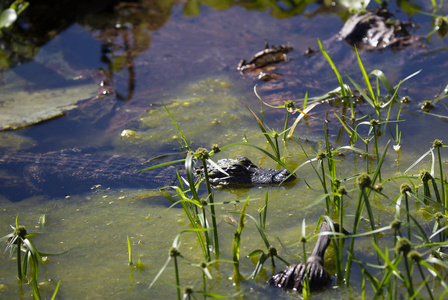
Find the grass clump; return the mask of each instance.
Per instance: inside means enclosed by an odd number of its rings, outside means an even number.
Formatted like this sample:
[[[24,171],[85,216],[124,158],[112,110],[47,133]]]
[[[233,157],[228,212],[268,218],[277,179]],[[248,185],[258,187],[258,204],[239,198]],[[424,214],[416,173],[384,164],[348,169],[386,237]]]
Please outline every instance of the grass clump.
[[[31,239],[33,237],[37,235],[37,233],[28,233],[24,225],[18,225],[18,215],[15,220],[15,226],[11,226],[13,232],[0,238],[0,242],[6,241],[6,245],[5,252],[9,252],[11,257],[16,253],[17,269],[17,276],[19,283],[26,282],[32,287],[32,294],[34,299],[41,299],[38,280],[39,280],[39,264],[45,268],[45,264],[42,257],[44,256],[55,255],[50,253],[45,253],[38,251]],[[60,279],[51,298],[54,299],[58,291],[60,283]],[[41,225],[42,225],[43,216],[39,218]]]

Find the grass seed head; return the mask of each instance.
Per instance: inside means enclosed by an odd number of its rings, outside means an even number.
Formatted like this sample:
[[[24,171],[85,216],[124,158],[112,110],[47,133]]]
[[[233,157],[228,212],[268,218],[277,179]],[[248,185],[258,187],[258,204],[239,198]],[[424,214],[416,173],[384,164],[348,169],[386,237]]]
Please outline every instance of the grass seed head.
[[[403,254],[403,256],[407,255],[411,250],[411,245],[408,239],[406,238],[401,238],[397,243],[395,249],[396,253],[399,254]]]
[[[194,292],[192,287],[188,286],[184,287],[184,295],[192,295],[193,293]]]
[[[25,239],[25,237],[27,233],[27,232],[24,226],[20,225],[16,227],[13,234],[16,236],[20,237],[21,239]]]
[[[448,26],[447,17],[444,17],[440,16],[436,18],[435,23],[437,29],[437,33],[439,37],[443,38],[447,35],[448,31]]]
[[[380,192],[384,189],[383,188],[381,184],[376,184],[378,185],[374,185],[376,186],[374,187],[376,191]]]
[[[221,151],[218,145],[219,144],[213,144],[212,146],[212,150],[215,154]]]
[[[276,248],[275,248],[271,246],[269,249],[269,255],[272,256],[277,256],[278,253],[277,252]]]
[[[343,186],[338,188],[338,193],[342,195],[347,195],[348,192],[347,191],[345,187]]]
[[[428,171],[424,170],[420,172],[420,178],[422,182],[427,182],[432,179],[432,177],[430,173]]]
[[[401,194],[406,194],[408,192],[412,192],[412,190],[410,186],[406,184],[402,184],[400,187],[400,190]]]
[[[180,251],[175,247],[171,247],[169,251],[170,258],[171,257],[175,257],[180,256]]]
[[[371,127],[378,125],[379,124],[377,120],[373,119],[371,120],[370,121],[370,126],[373,126]]]
[[[401,221],[397,219],[396,219],[390,223],[391,228],[392,228],[396,231],[400,230],[401,225]]]
[[[437,140],[434,140],[433,144],[433,148],[439,148],[443,146],[443,142],[441,140],[435,139]]]
[[[438,212],[434,214],[434,218],[437,220],[439,220],[443,218],[445,216],[440,212]]]
[[[287,100],[289,101],[285,101],[285,107],[287,111],[291,113],[294,112],[295,108],[296,109],[293,101],[291,100]]]
[[[209,156],[208,150],[204,148],[198,148],[194,154],[198,159],[203,160],[207,159]]]
[[[413,261],[418,263],[421,259],[421,257],[420,253],[414,250],[413,250],[408,253],[409,260],[410,258]]]
[[[326,153],[322,151],[319,151],[316,157],[318,160],[322,160],[326,158]]]
[[[371,184],[371,179],[367,173],[362,173],[362,174],[358,176],[357,181],[358,184],[361,189],[364,189],[370,186]]]

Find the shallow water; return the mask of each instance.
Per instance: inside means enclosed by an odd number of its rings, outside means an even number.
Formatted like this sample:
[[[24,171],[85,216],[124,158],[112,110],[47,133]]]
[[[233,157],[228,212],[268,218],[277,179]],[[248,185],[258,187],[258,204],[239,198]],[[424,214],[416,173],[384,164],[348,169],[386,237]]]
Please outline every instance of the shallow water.
[[[344,24],[336,14],[323,12],[312,15],[320,6],[310,4],[302,14],[283,19],[272,17],[274,10],[250,10],[237,6],[222,10],[202,6],[199,16],[185,16],[182,3],[164,10],[155,23],[127,24],[122,31],[108,34],[93,23],[75,24],[42,47],[35,60],[42,62],[58,55],[65,57],[74,74],[96,72],[98,67],[113,68],[112,81],[116,95],[81,102],[78,109],[70,111],[63,117],[14,132],[16,143],[4,151],[18,148],[38,153],[73,147],[97,147],[101,153],[153,157],[163,153],[180,151],[179,135],[161,103],[165,103],[194,149],[218,143],[220,147],[249,138],[249,142],[270,151],[253,116],[245,107],[246,102],[258,115],[260,105],[252,90],[256,83],[263,100],[273,105],[283,105],[283,100],[303,98],[306,92],[311,96],[319,96],[337,87],[337,80],[320,52],[309,58],[301,54],[309,47],[317,48],[316,36],[320,38],[341,72],[347,73],[360,83],[362,79],[353,50],[342,42],[329,42]],[[9,233],[15,218],[31,232],[39,232],[37,217],[46,213],[48,221],[46,231],[33,239],[38,249],[45,252],[67,252],[50,258],[41,274],[42,288],[50,296],[59,278],[62,282],[58,295],[62,299],[107,299],[176,298],[174,268],[172,262],[152,289],[147,288],[168,257],[168,252],[177,234],[191,226],[179,207],[167,209],[171,203],[156,191],[116,190],[111,186],[67,198],[47,199],[43,194],[12,203],[5,194],[0,199],[0,236]],[[209,268],[214,280],[206,282],[210,291],[228,296],[240,291],[248,298],[294,298],[298,296],[267,288],[262,284],[272,273],[270,263],[258,280],[241,283],[240,290],[229,278],[233,272],[233,266],[223,260],[231,260],[231,242],[237,227],[233,222],[248,195],[251,200],[248,213],[257,218],[268,190],[269,202],[266,231],[271,243],[288,262],[296,262],[302,257],[300,241],[302,219],[306,220],[308,234],[315,229],[318,218],[325,213],[325,201],[312,205],[323,193],[312,167],[306,166],[298,172],[298,180],[287,186],[215,191],[215,202],[241,202],[217,205],[222,262]],[[433,36],[427,49],[407,49],[395,53],[389,50],[360,54],[367,70],[381,69],[393,84],[423,67],[422,72],[402,85],[400,96],[410,95],[412,102],[404,107],[414,114],[401,112],[402,150],[397,154],[390,145],[382,171],[383,179],[400,175],[430,148],[434,139],[447,140],[446,120],[419,112],[419,103],[434,97],[447,83],[438,79],[446,72],[446,40]],[[263,47],[265,38],[272,44],[289,43],[294,46],[290,61],[277,65],[274,71],[284,75],[280,80],[266,83],[256,80],[252,74],[241,75],[234,69],[241,58],[248,58]],[[297,139],[287,143],[285,154],[287,165],[293,169],[316,154],[323,146],[325,109],[317,106],[306,122],[301,122],[296,130],[297,137],[301,137],[303,150]],[[1,256],[0,281],[0,298],[30,298],[31,290],[25,285],[21,291],[15,279],[16,263],[5,254]],[[394,219],[394,207],[390,202],[398,193],[402,181],[396,180],[384,184],[384,192],[390,199],[377,196],[372,204],[378,226],[385,226]],[[250,275],[256,265],[244,256],[256,249],[266,250],[252,222],[248,221],[243,232],[241,251],[241,271],[244,276]],[[338,178],[345,178],[365,171],[366,159],[349,151],[337,158]],[[334,288],[315,295],[316,299],[360,298],[362,292],[359,269],[353,269],[351,288]],[[268,168],[279,167],[271,160],[252,147],[234,146],[218,154],[216,159],[246,155],[257,165]],[[183,259],[180,265],[181,287],[189,285],[199,291],[202,287],[201,272]],[[200,263],[203,258],[194,233],[183,233],[180,252],[194,263]],[[356,239],[358,259],[367,262],[377,263],[370,237]],[[265,122],[278,132],[282,131],[285,114],[284,109],[272,109],[264,106]],[[347,224],[351,224],[356,205],[357,194],[355,179],[343,183],[349,191],[346,204]],[[333,109],[340,115],[342,108],[327,106],[330,140],[335,144],[341,123],[333,116]],[[106,37],[112,39],[112,65],[96,58]],[[126,235],[131,239],[134,264],[139,256],[145,268],[141,271],[128,266]],[[416,204],[412,204],[414,214],[429,233],[434,223],[425,219],[424,211]],[[421,24],[418,33],[425,34],[430,30],[429,17],[417,14],[414,19]],[[37,89],[38,70],[31,66],[28,71],[28,89]],[[395,122],[380,140],[380,153],[395,130]],[[373,110],[365,103],[355,108],[361,115],[375,115]],[[393,249],[393,236],[383,235],[380,243]],[[126,139],[119,134],[126,129],[136,130],[136,136]],[[429,164],[426,158],[410,173],[415,174]],[[431,112],[446,115],[445,108],[440,104]],[[350,138],[345,132],[338,146],[347,145]],[[63,63],[51,60],[45,66],[57,65],[59,72]],[[82,53],[74,41],[76,37],[86,50]],[[133,48],[130,54],[121,50],[130,44]],[[369,225],[365,220],[360,227],[368,231]],[[12,133],[0,132],[2,140]],[[310,254],[314,241],[306,244]],[[363,143],[358,140],[357,147],[364,149]],[[88,76],[83,81],[96,82]],[[327,267],[332,269],[330,256]],[[280,262],[275,271],[284,267]],[[126,68],[125,59],[131,59]]]

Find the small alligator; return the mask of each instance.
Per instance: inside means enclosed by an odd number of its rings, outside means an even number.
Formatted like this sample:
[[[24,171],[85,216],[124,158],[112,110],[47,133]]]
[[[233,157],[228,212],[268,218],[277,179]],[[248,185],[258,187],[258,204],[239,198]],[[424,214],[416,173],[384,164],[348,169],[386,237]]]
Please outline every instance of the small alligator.
[[[208,166],[209,179],[211,184],[215,186],[225,186],[229,187],[249,185],[277,184],[278,185],[284,182],[288,182],[292,181],[296,178],[287,170],[268,169],[259,167],[255,165],[246,157],[241,156],[234,159],[222,159],[217,162],[217,164],[226,174],[211,165]]]
[[[253,56],[249,62],[246,62],[246,60],[242,59],[237,66],[237,70],[243,72],[247,70],[253,70],[267,66],[271,64],[288,61],[287,53],[291,52],[293,49],[292,47],[287,45],[270,46],[266,40],[265,49],[258,52]]]
[[[175,184],[177,179],[175,165],[138,172],[155,164],[143,158],[131,157],[116,155],[109,156],[105,155],[91,154],[79,149],[70,149],[39,154],[33,153],[17,153],[0,156],[0,187],[3,193],[10,190],[7,197],[14,201],[20,200],[29,195],[36,194],[44,194],[55,197],[82,193],[97,185],[114,188],[135,188],[154,189]],[[282,171],[273,169],[267,169],[256,167],[248,158],[240,157],[235,160],[226,159],[216,162],[226,174],[225,174],[211,166],[208,169],[211,184],[215,186],[227,186],[232,187],[239,185],[279,184],[284,181],[290,181],[294,179],[287,170]]]

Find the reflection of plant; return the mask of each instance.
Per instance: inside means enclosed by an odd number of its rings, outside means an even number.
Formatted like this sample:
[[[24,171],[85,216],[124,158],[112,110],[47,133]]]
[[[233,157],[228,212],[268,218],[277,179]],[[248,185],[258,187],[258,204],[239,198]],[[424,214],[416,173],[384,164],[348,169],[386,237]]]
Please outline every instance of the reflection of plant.
[[[29,2],[21,0],[16,0],[11,4],[9,8],[3,10],[3,7],[0,6],[0,29],[8,27],[14,23],[17,19],[18,15],[26,9],[29,4]]]

